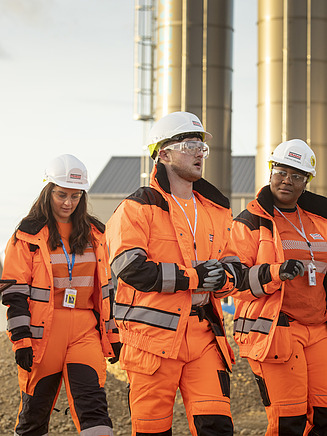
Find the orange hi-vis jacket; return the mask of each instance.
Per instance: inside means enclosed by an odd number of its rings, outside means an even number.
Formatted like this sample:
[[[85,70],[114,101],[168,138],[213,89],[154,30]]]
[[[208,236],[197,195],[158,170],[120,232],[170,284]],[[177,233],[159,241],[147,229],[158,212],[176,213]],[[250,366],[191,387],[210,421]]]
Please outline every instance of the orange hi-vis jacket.
[[[192,289],[198,288],[198,278],[190,248],[183,235],[188,230],[173,206],[169,183],[165,167],[162,163],[158,163],[152,172],[150,187],[142,187],[123,201],[107,223],[107,238],[109,247],[111,271],[116,292],[114,311],[115,320],[119,328],[121,342],[164,358],[177,358],[191,309],[192,301]],[[212,221],[214,234],[208,236],[212,242],[206,259],[221,259],[236,282],[241,271],[241,265],[230,245],[230,233],[232,222],[232,217],[228,199],[203,178],[193,184],[193,193],[202,204]],[[223,316],[219,298],[234,292],[233,280],[227,280],[224,288],[216,293],[216,297],[211,293],[210,297],[213,308],[213,320],[211,324],[227,366],[231,370],[232,352],[226,339],[223,324]]]
[[[14,279],[18,282],[3,292],[2,301],[7,307],[8,335],[12,342],[14,351],[20,348],[33,346],[34,360],[35,364],[40,362],[47,344],[52,322],[54,309],[54,287],[50,253],[47,242],[49,233],[48,227],[35,222],[24,220],[16,233],[17,241],[15,245],[13,236],[7,245],[5,261],[3,271],[3,278]],[[92,237],[97,263],[93,297],[94,303],[93,311],[98,321],[102,347],[104,355],[114,357],[114,353],[111,344],[119,341],[118,331],[113,319],[111,308],[113,304],[113,288],[110,274],[108,249],[105,238],[104,225],[95,220],[91,225]]]
[[[239,347],[241,357],[245,357],[260,361],[282,363],[288,360],[291,354],[291,339],[288,318],[281,310],[284,294],[285,283],[279,279],[279,267],[285,261],[282,244],[274,218],[273,197],[269,186],[264,186],[258,194],[256,199],[249,203],[244,211],[234,219],[231,238],[238,248],[238,254],[242,263],[250,268],[247,272],[247,277],[241,287],[243,291],[235,296],[234,337]],[[327,239],[327,198],[322,196],[306,191],[298,199],[298,204],[312,220],[323,237]]]

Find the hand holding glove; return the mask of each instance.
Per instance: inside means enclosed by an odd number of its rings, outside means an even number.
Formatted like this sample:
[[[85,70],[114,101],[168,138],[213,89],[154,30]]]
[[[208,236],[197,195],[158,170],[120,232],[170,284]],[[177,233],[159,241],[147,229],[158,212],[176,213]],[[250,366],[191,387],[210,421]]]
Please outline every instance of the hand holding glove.
[[[206,291],[209,292],[213,292],[218,290],[222,288],[225,284],[227,280],[227,276],[225,271],[221,263],[216,259],[212,259],[196,266],[195,269],[198,275],[199,281],[198,288],[194,292],[202,292]]]
[[[23,369],[29,372],[31,372],[31,368],[33,364],[33,351],[32,347],[27,347],[25,348],[21,348],[16,350],[15,353],[15,359],[17,364]]]
[[[284,261],[284,262],[280,267],[279,272],[279,276],[282,281],[288,280],[292,280],[299,275],[302,276],[304,275],[304,271],[305,269],[303,263],[298,260],[291,259]]]

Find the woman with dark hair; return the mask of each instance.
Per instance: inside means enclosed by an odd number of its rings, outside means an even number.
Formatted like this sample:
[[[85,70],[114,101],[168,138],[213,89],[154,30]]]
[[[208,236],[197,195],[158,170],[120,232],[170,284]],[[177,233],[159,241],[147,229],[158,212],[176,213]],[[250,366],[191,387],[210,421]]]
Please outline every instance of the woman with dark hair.
[[[63,377],[72,416],[78,432],[86,436],[113,435],[112,424],[108,414],[104,385],[106,377],[106,356],[113,364],[119,357],[119,340],[111,311],[113,294],[108,263],[108,253],[103,224],[87,212],[87,196],[86,191],[89,187],[86,167],[75,156],[65,154],[54,159],[46,170],[45,186],[26,217],[21,221],[7,246],[3,272],[3,279],[15,279],[17,283],[3,292],[3,304],[7,305],[8,335],[12,342],[18,369],[18,376],[21,393],[21,402],[15,428],[15,435],[48,435],[49,419],[58,395]]]

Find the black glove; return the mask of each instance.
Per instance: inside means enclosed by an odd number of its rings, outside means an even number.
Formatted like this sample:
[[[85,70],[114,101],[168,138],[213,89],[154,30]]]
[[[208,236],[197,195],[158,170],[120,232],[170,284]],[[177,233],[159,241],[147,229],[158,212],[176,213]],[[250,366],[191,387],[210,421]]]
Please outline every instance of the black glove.
[[[119,361],[119,358],[122,345],[120,342],[115,342],[117,343],[112,343],[111,345],[113,349],[115,356],[116,357],[109,358],[108,361],[112,364],[117,363],[115,362]]]
[[[33,364],[33,351],[32,347],[28,347],[24,348],[16,349],[15,354],[16,363],[23,369],[29,372],[31,372],[31,368]]]
[[[194,292],[210,291],[208,292],[216,291],[222,288],[225,284],[227,280],[227,276],[222,264],[215,259],[212,259],[196,266],[195,269],[197,272],[199,279],[198,289]]]
[[[304,271],[305,269],[303,263],[298,260],[291,259],[284,261],[284,262],[280,267],[279,272],[279,276],[282,281],[288,280],[292,280],[299,275],[302,276],[304,275]]]

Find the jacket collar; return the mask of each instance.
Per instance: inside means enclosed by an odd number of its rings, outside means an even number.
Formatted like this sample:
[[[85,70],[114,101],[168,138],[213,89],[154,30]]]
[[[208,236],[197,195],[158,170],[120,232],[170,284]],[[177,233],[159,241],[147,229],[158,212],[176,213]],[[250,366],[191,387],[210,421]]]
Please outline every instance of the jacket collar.
[[[47,225],[43,222],[35,220],[25,218],[25,220],[24,218],[19,226],[18,230],[31,235],[35,235],[39,233],[44,226]],[[98,232],[103,234],[105,231],[105,225],[97,219],[96,218],[91,216],[90,219],[90,223],[94,228],[98,230]]]
[[[309,191],[304,191],[299,198],[297,204],[304,210],[327,219],[327,198],[323,196],[313,193]],[[274,202],[272,193],[269,185],[265,185],[259,192],[257,196],[257,200],[260,205],[269,215],[274,216]]]
[[[215,186],[211,184],[207,181],[202,178],[197,181],[193,183],[193,190],[198,193],[205,198],[222,207],[229,209],[230,205],[229,199],[222,194]],[[160,162],[158,162],[154,167],[151,174],[151,184],[157,182],[161,189],[165,191],[167,194],[171,194],[170,185],[165,165]]]

